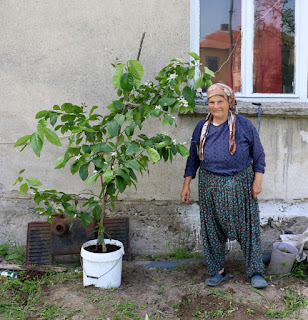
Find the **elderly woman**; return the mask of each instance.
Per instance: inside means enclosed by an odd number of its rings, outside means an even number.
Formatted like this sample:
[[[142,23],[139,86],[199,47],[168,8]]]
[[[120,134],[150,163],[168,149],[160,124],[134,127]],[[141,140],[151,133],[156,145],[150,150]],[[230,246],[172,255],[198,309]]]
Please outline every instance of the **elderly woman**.
[[[253,287],[264,288],[267,284],[262,275],[263,271],[263,266],[260,242],[260,227],[258,203],[256,198],[262,189],[262,177],[265,166],[265,154],[256,129],[250,121],[243,116],[236,114],[236,100],[232,89],[226,85],[218,83],[211,86],[207,91],[208,106],[210,111],[206,118],[198,123],[193,133],[190,149],[190,155],[187,161],[181,198],[183,203],[188,204],[190,197],[190,181],[196,177],[196,172],[199,167],[199,196],[201,223],[204,252],[208,272],[210,276],[204,284],[211,286],[216,286],[229,278],[224,269],[225,261],[225,244],[227,240],[237,240],[240,244],[246,260],[246,273]]]

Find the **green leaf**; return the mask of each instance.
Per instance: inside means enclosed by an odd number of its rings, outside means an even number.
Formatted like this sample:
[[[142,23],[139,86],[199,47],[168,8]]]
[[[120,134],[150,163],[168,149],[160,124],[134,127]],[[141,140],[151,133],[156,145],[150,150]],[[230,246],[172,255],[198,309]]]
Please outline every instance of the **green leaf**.
[[[137,162],[134,158],[133,160],[129,160],[126,162],[126,166],[135,170],[138,171],[140,167],[138,161]]]
[[[80,216],[81,223],[85,226],[86,226],[93,221],[92,220],[92,219],[90,215],[88,214],[90,213],[85,212],[81,212],[81,218]]]
[[[25,173],[25,169],[23,169],[19,171],[19,175],[23,173],[24,171]]]
[[[110,104],[106,107],[112,112],[117,112],[117,110],[114,106],[113,104]]]
[[[204,67],[204,73],[210,75],[211,77],[215,77],[215,73],[207,67]]]
[[[135,78],[138,80],[141,80],[143,76],[144,72],[142,64],[138,61],[136,60],[129,60],[129,71],[133,76]]]
[[[108,153],[112,151],[113,149],[109,144],[103,143],[98,143],[93,146],[93,151],[94,153],[101,152],[106,152]]]
[[[163,141],[157,144],[156,147],[157,149],[165,147],[170,145],[173,143],[169,140],[164,140],[166,141]]]
[[[120,81],[121,86],[124,91],[131,91],[133,89],[134,83],[134,79],[131,73],[126,73],[122,75]]]
[[[126,184],[124,180],[121,176],[116,176],[115,179],[116,185],[120,193],[123,193],[126,187]]]
[[[96,108],[97,110],[98,106],[93,106],[91,109],[89,114],[92,115],[92,114],[95,110]]]
[[[43,143],[39,136],[40,135],[36,132],[37,133],[33,133],[30,138],[30,145],[34,152],[40,157],[40,153],[42,149],[43,145]]]
[[[130,185],[131,184],[131,180],[129,175],[125,170],[121,169],[118,169],[114,172],[116,176],[121,176],[124,180],[126,183],[126,184]]]
[[[117,114],[114,118],[114,119],[118,124],[120,126],[122,125],[125,119],[125,116],[122,114]]]
[[[95,219],[99,221],[100,219],[100,215],[102,211],[102,210],[101,206],[98,205],[94,207],[92,213]]]
[[[112,137],[116,136],[118,132],[119,127],[118,123],[114,120],[107,122],[106,126],[109,133]]]
[[[13,185],[15,185],[19,182],[22,182],[23,180],[23,178],[22,177],[18,177],[14,183]]]
[[[23,195],[27,193],[28,189],[28,185],[29,184],[25,183],[21,185],[20,188],[20,194]]]
[[[98,178],[100,174],[98,173],[96,173],[90,177],[87,182],[87,185],[89,185],[93,183]]]
[[[188,86],[186,86],[183,90],[183,96],[187,101],[190,104],[192,104],[194,101],[196,95],[195,91],[194,91]]]
[[[81,164],[77,161],[78,162],[74,162],[70,167],[70,170],[73,175],[77,172],[78,172],[80,165]]]
[[[122,145],[124,141],[124,137],[122,133],[118,138],[117,143],[117,147],[121,145],[121,143]]]
[[[147,148],[147,151],[151,159],[154,163],[158,162],[160,160],[160,156],[158,152],[153,148]]]
[[[188,72],[188,75],[189,79],[193,79],[195,75],[195,68],[193,67],[191,67]]]
[[[53,126],[56,124],[58,115],[56,113],[52,113],[52,115],[50,117],[50,124]]]
[[[54,105],[53,108],[53,110],[60,110],[60,107],[58,105]]]
[[[39,180],[35,178],[26,178],[25,180],[27,181],[29,185],[34,186],[41,186],[42,184],[43,183]]]
[[[58,136],[55,132],[48,128],[45,128],[44,131],[46,137],[48,141],[57,146],[61,146],[62,145]]]
[[[164,97],[160,99],[159,102],[159,103],[162,107],[167,106],[173,105],[176,101],[176,100],[177,99],[173,98]]]
[[[113,105],[117,112],[118,111],[122,111],[124,107],[124,103],[123,102],[118,100],[114,100],[113,103]]]
[[[98,239],[99,244],[102,245],[104,242],[104,236],[101,234],[99,234]]]
[[[45,117],[49,112],[50,111],[45,110],[41,110],[43,111],[40,111],[36,114],[35,118],[37,119]]]
[[[173,123],[173,118],[168,114],[164,114],[164,118],[171,126]]]
[[[64,167],[66,163],[66,157],[67,156],[63,155],[61,156],[56,160],[55,164],[54,169],[59,169]]]
[[[112,181],[113,177],[113,172],[114,174],[113,170],[108,170],[104,172],[103,177],[104,180],[107,184]]]
[[[66,112],[67,113],[73,113],[74,111],[74,106],[70,103],[65,103],[61,106],[61,110]]]
[[[100,169],[103,168],[104,164],[104,158],[103,160],[102,156],[100,156],[93,158],[93,160],[92,161],[96,168]]]
[[[47,126],[47,121],[45,119],[41,119],[40,121],[39,119],[39,122],[37,126],[37,131],[42,141],[44,141],[44,135],[45,137],[44,131]]]
[[[88,170],[89,164],[84,164],[80,167],[79,172],[80,177],[84,182],[87,179],[88,175]]]
[[[131,155],[135,154],[141,150],[141,149],[137,143],[135,142],[127,142],[126,144],[128,147],[126,151],[126,155]]]
[[[125,64],[120,64],[115,67],[115,68],[113,77],[112,82],[114,86],[114,88],[118,88],[120,85],[120,81],[123,71],[123,67],[124,69]]]
[[[184,145],[178,144],[177,146],[179,149],[179,151],[182,156],[187,158],[189,155],[189,151]]]
[[[194,52],[188,52],[188,54],[196,60],[200,60],[200,57]]]
[[[115,193],[115,184],[113,183],[109,183],[107,186],[107,191],[106,189],[107,194],[112,195]]]
[[[194,84],[194,88],[195,90],[199,88],[202,88],[205,83],[202,76],[198,77],[200,78],[197,78]]]
[[[27,135],[22,137],[17,140],[14,146],[15,147],[25,144],[31,137],[31,135]]]

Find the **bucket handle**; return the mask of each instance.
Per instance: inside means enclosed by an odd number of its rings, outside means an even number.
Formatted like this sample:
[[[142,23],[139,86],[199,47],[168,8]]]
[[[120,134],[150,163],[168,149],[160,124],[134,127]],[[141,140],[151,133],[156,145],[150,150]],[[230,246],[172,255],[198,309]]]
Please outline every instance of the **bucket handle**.
[[[83,271],[86,276],[86,277],[94,279],[99,279],[107,274],[111,271],[112,271],[122,258],[121,256],[116,263],[105,273],[98,277],[87,275],[83,267],[83,259],[80,255],[80,261]]]

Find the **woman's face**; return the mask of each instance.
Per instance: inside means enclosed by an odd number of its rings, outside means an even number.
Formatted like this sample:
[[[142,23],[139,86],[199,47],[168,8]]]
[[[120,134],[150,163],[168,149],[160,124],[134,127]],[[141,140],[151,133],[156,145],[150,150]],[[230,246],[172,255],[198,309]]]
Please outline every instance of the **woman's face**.
[[[226,121],[228,118],[229,103],[222,97],[217,95],[209,98],[208,103],[210,111],[214,118],[214,122],[216,120],[222,121]]]

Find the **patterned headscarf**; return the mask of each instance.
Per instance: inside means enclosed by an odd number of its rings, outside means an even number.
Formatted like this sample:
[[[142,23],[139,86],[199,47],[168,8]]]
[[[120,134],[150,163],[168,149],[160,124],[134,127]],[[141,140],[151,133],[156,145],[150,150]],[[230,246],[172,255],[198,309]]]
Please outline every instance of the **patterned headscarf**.
[[[235,113],[237,113],[235,96],[233,90],[229,86],[220,83],[216,83],[209,87],[207,91],[207,99],[213,96],[221,96],[229,103],[228,122],[230,136],[229,139],[229,151],[232,156],[236,150],[235,135],[235,126],[236,118]],[[213,115],[209,112],[205,120],[203,127],[201,131],[200,139],[199,152],[199,157],[202,162],[204,159],[203,149],[204,145],[209,129],[209,125],[213,119]]]

